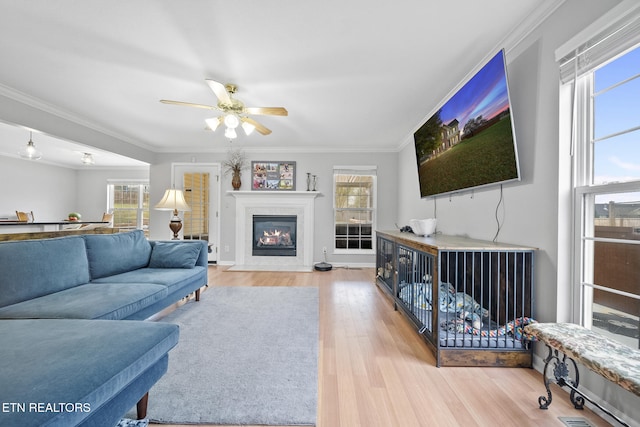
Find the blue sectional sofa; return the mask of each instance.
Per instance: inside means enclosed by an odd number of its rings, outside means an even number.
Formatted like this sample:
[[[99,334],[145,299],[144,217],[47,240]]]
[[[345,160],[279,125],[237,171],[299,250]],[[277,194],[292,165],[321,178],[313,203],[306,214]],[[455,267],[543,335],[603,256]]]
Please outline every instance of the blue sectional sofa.
[[[198,300],[200,288],[207,284],[207,241],[148,241],[141,230],[125,233],[72,236],[50,239],[0,242],[0,319],[33,318],[65,318],[117,320],[143,320],[195,291]]]
[[[0,361],[0,425],[86,425],[113,426],[125,412],[138,402],[138,417],[146,415],[146,392],[166,371],[169,351],[178,341],[178,326],[156,322],[140,322],[194,292],[198,301],[200,289],[207,284],[207,245],[205,241],[148,241],[140,230],[125,233],[72,236],[49,239],[0,242]]]

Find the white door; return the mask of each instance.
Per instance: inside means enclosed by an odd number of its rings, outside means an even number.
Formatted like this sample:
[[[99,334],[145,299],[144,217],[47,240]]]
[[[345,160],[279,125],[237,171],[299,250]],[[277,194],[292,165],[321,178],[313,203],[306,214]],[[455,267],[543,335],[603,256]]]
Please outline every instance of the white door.
[[[219,219],[220,191],[220,164],[188,163],[173,163],[172,180],[176,188],[183,190],[187,202],[191,208],[191,211],[183,213],[183,228],[181,232],[184,239],[192,239],[207,240],[209,249],[208,262],[217,262],[219,246]]]

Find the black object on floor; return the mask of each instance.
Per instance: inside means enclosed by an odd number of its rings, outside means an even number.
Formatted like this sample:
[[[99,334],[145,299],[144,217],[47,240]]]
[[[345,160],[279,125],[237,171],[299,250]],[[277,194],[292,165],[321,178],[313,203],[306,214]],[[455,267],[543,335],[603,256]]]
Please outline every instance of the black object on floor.
[[[332,265],[326,262],[321,262],[314,265],[314,269],[318,271],[329,271],[332,269]]]

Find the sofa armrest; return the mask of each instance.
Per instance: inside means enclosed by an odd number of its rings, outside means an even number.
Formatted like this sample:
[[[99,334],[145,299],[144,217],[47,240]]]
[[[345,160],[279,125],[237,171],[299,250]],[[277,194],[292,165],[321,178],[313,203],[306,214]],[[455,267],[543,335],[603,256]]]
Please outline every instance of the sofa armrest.
[[[197,266],[208,267],[208,241],[204,240],[150,240],[152,248],[153,248],[157,242],[168,243],[181,244],[185,243],[190,244],[200,245],[200,250],[198,258],[195,265]]]

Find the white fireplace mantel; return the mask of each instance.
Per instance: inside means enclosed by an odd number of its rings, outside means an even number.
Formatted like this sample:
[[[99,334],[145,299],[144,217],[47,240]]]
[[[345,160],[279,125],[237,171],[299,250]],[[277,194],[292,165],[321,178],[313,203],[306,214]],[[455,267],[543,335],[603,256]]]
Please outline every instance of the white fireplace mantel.
[[[236,252],[234,269],[244,270],[261,269],[269,269],[282,270],[287,269],[312,271],[313,255],[315,199],[322,193],[311,191],[227,191],[227,195],[233,196],[236,200]],[[293,257],[265,256],[252,256],[252,225],[253,215],[297,215],[297,255]]]
[[[279,197],[290,198],[311,198],[313,199],[322,194],[316,191],[239,191],[230,190],[226,193],[239,199],[240,198],[275,198]]]

